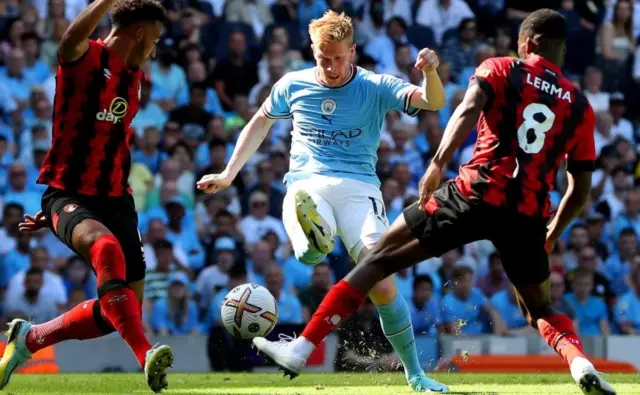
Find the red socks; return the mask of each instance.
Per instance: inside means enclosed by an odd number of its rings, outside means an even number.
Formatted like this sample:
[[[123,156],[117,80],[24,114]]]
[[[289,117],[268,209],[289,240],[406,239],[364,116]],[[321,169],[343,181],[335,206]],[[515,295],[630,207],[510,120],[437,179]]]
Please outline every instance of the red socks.
[[[572,361],[576,357],[581,357],[586,358],[581,341],[576,333],[571,320],[565,314],[554,314],[538,320],[537,324],[540,334],[546,341],[570,366]]]
[[[133,351],[141,367],[144,367],[147,351],[152,348],[143,330],[142,322],[138,300],[134,292],[128,288],[117,288],[107,293],[100,299],[100,303],[103,313]]]
[[[342,321],[355,312],[365,303],[366,295],[346,281],[342,280],[329,291],[305,328],[301,336],[302,336],[317,346],[332,330],[340,325]]]
[[[100,238],[95,242],[90,251],[91,260],[97,275],[100,299],[100,304],[103,314],[133,351],[141,367],[144,366],[147,351],[152,347],[145,335],[142,324],[140,304],[134,292],[123,284],[126,277],[126,267],[124,255],[121,247],[114,235],[108,235]]]
[[[100,337],[112,332],[112,328],[105,328],[106,324],[103,322],[102,328],[96,322],[94,306],[98,301],[94,299],[85,302],[78,305],[68,312],[46,323],[38,325],[34,325],[28,333],[26,341],[26,345],[30,352],[34,353],[49,346],[53,345],[66,340],[75,339],[82,340]]]

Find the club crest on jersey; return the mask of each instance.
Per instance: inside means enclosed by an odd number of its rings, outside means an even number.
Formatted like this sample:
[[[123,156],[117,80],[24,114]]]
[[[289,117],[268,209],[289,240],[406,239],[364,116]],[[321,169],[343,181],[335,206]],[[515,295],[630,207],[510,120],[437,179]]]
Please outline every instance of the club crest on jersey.
[[[336,110],[336,102],[332,99],[326,99],[322,101],[321,106],[321,110],[323,115],[332,115]]]
[[[73,212],[77,209],[77,205],[75,204],[69,204],[65,206],[63,210],[68,213],[72,213]]]
[[[114,124],[118,123],[120,120],[126,116],[128,109],[128,102],[124,98],[120,97],[115,97],[112,101],[108,110],[106,108],[100,112],[96,114],[96,120],[110,122]]]

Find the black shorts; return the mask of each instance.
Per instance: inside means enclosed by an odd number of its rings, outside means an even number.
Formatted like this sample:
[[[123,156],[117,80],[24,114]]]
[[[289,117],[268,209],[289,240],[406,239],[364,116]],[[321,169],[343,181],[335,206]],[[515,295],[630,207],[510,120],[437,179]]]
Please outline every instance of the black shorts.
[[[42,212],[51,219],[52,230],[61,241],[77,253],[72,244],[72,233],[76,225],[86,219],[96,220],[107,227],[120,243],[124,253],[126,265],[126,281],[132,282],[144,279],[146,270],[142,241],[138,229],[138,218],[133,198],[129,195],[120,197],[98,197],[83,195],[49,187],[45,192],[42,198]]]
[[[490,240],[499,252],[505,271],[513,284],[540,284],[549,278],[550,272],[547,253],[545,249],[547,220],[543,218],[535,218],[519,214],[506,208],[490,205],[476,198],[470,198],[462,194],[454,182],[447,182],[432,195],[438,207],[431,215],[424,211],[420,211],[417,202],[404,209],[404,217],[413,234],[431,256],[439,256],[453,249],[461,247],[468,243],[479,240]]]

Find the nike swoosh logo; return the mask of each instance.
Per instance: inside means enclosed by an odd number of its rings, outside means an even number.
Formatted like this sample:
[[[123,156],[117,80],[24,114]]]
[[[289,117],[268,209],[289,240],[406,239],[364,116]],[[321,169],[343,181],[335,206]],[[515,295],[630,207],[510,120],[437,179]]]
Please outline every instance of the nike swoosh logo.
[[[313,224],[316,227],[323,237],[325,236],[325,234],[324,230],[322,226],[313,220],[311,218],[310,220]]]
[[[320,250],[321,249],[318,242],[316,237],[315,232],[311,231],[309,234],[309,237],[314,245],[316,249]]]

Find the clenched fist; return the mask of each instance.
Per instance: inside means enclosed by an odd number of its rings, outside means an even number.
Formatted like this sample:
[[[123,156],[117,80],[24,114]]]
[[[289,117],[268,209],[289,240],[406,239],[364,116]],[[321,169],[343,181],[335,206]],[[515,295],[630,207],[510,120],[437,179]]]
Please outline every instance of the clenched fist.
[[[426,72],[431,71],[435,71],[439,65],[439,59],[435,52],[428,48],[423,48],[419,53],[416,60],[414,67],[421,70]]]
[[[224,173],[222,174],[210,174],[203,176],[201,180],[197,182],[197,188],[207,193],[215,193],[228,187],[232,182],[234,178]]]

